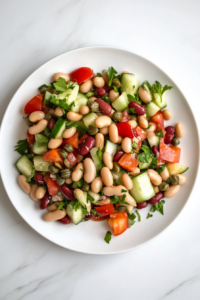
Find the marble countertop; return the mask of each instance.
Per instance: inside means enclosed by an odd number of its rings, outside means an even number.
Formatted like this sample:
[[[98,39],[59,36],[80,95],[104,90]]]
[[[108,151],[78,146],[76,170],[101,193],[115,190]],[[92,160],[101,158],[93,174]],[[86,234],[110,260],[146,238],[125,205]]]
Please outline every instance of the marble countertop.
[[[1,97],[0,122],[12,96],[21,83],[37,68],[48,60],[66,51],[81,47],[93,45],[106,45],[120,47],[134,52],[143,56],[157,64],[172,77],[186,96],[190,94],[191,106],[199,127],[200,123],[198,116],[200,106],[199,102],[200,38],[200,20],[199,16],[200,4],[199,0],[170,0],[166,1],[152,0],[131,1],[105,0],[98,1],[86,0],[60,0],[56,1],[48,0],[12,0],[8,1],[2,0],[0,4],[1,17],[0,22],[1,41],[0,51],[1,81]],[[181,214],[170,227],[155,239],[141,247],[125,253],[109,256],[94,256],[77,253],[61,248],[46,240],[30,228],[17,213],[8,198],[0,179],[0,299],[4,300],[59,299],[114,299],[167,300],[178,299],[185,300],[190,299],[195,300],[200,299],[200,241],[199,237],[200,219],[199,215],[200,207],[198,185],[197,183],[188,204]]]

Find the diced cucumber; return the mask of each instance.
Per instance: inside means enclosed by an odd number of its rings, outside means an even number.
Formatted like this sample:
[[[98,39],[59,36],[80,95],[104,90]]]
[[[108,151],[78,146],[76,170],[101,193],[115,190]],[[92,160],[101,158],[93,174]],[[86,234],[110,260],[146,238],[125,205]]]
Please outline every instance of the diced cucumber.
[[[50,138],[54,138],[54,139],[58,138],[62,138],[63,132],[64,132],[66,127],[65,126],[65,120],[64,120],[61,118],[59,118],[56,123],[50,135]]]
[[[88,199],[87,201],[87,192],[83,192],[83,191],[79,189],[75,189],[74,192],[75,197],[79,202],[82,206],[86,208],[89,214],[91,211],[91,203]]]
[[[22,156],[17,160],[16,165],[17,168],[20,173],[27,177],[29,177],[31,174],[33,169],[33,165],[31,161],[24,155]]]
[[[97,117],[98,117],[97,114],[93,113],[95,112],[90,112],[90,113],[84,116],[82,120],[83,120],[84,125],[85,125],[88,129],[90,125],[96,126],[95,125],[95,123],[94,122]]]
[[[153,93],[154,100],[153,100],[156,104],[158,106],[162,109],[166,107],[167,105],[166,93],[165,91],[160,99],[160,95],[157,93]],[[162,101],[161,99],[162,97]]]
[[[169,172],[170,176],[173,175],[181,174],[185,172],[190,168],[188,167],[187,167],[178,163],[168,163],[167,166],[167,168]]]
[[[160,140],[161,139],[157,136],[156,136],[154,132],[148,132],[147,135],[147,139],[151,148],[155,145],[158,146],[159,146]]]
[[[126,92],[123,92],[112,104],[113,108],[117,111],[121,111],[125,110],[128,106],[129,103],[128,98]]]
[[[49,171],[48,168],[51,164],[52,166],[52,163],[47,161],[44,161],[42,157],[43,156],[34,156],[33,159],[33,161],[35,168],[36,171],[47,172]]]
[[[76,99],[74,103],[75,105],[76,106],[72,106],[71,110],[74,112],[75,112],[79,113],[81,106],[83,106],[87,104],[88,100],[88,98],[83,94],[79,92]]]
[[[151,157],[148,163],[142,162],[140,162],[138,167],[142,170],[148,169],[150,166],[152,162],[152,158]]]
[[[155,104],[155,103],[151,101],[151,102],[148,103],[146,109],[147,112],[150,117],[154,116],[160,109],[160,107]]]
[[[146,171],[132,178],[133,186],[133,187],[130,191],[130,193],[136,201],[138,203],[148,200],[154,196],[155,196],[155,193],[149,177]]]
[[[36,143],[38,147],[45,146],[48,144],[49,140],[47,137],[41,134],[36,134],[35,137]]]
[[[134,74],[128,73],[123,73],[121,77],[121,84],[122,84],[121,88],[121,92],[126,92],[126,93],[131,95],[134,96],[139,86],[139,80]]]
[[[126,173],[126,172],[122,167],[119,173],[115,173],[117,172],[112,171],[113,178],[115,182],[116,185],[123,185],[121,178],[124,173]]]
[[[44,97],[43,101],[45,106],[51,107],[50,99],[52,95],[50,92],[46,91]]]
[[[102,162],[97,154],[98,147],[95,147],[91,149],[90,153],[94,162],[94,163],[96,167],[96,171],[99,172],[101,169],[103,165]]]
[[[74,101],[76,100],[79,90],[79,85],[76,83],[74,83],[73,86],[75,88],[71,89],[69,88],[68,90],[62,93],[57,96],[58,99],[65,99],[66,97],[66,103],[69,105]]]
[[[81,207],[77,208],[75,212],[75,210],[72,204],[68,204],[67,207],[67,213],[71,220],[75,225],[79,224],[82,220],[84,216],[83,212]]]
[[[95,200],[91,200],[92,203],[95,204],[99,201],[101,196],[100,195],[100,194],[95,193],[90,190],[89,192],[88,190],[88,194]]]
[[[109,152],[112,158],[114,158],[112,157],[116,154],[118,145],[113,143],[108,140],[106,142],[105,148],[105,152]]]
[[[43,146],[39,147],[37,146],[36,141],[33,145],[33,148],[32,149],[34,153],[38,155],[42,155],[48,151],[47,146]]]

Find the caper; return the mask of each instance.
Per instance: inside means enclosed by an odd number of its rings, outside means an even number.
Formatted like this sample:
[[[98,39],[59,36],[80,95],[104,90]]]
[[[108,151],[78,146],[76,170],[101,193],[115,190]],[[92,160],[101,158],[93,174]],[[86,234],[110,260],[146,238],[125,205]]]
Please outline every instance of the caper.
[[[178,138],[179,137],[175,137],[173,138],[171,144],[172,142],[172,145],[176,146],[180,144],[180,142]]]
[[[116,162],[113,163],[113,168],[114,172],[119,173],[121,169],[120,165]]]
[[[65,178],[70,178],[71,176],[71,170],[69,169],[65,169],[61,171],[61,177],[67,179]]]
[[[93,112],[99,112],[99,103],[95,102],[90,102],[88,106],[89,106],[90,110]]]
[[[55,162],[54,164],[58,169],[62,170],[63,168],[59,162]]]
[[[135,120],[137,123],[137,116],[135,115],[131,115],[131,120]]]
[[[78,180],[80,181],[73,182],[72,187],[74,189],[81,188],[84,182],[84,180],[82,179]]]
[[[98,128],[96,126],[90,125],[89,126],[88,131],[89,135],[96,135],[98,132]]]
[[[122,112],[117,111],[115,112],[114,113],[112,117],[113,121],[116,122],[121,122],[123,117],[122,114]]]
[[[60,154],[64,159],[67,158],[68,154],[68,152],[64,150],[63,149],[60,153]]]
[[[121,83],[118,78],[115,78],[112,80],[112,84],[118,88],[120,88],[121,87]]]
[[[28,126],[32,126],[36,123],[34,123],[29,120],[29,116],[28,116],[26,117],[25,118],[26,123]]]
[[[149,147],[150,146],[148,141],[149,140],[145,139],[142,141],[142,145],[144,145]]]
[[[179,177],[175,175],[171,175],[169,178],[171,184],[174,185],[179,185]]]
[[[68,159],[66,158],[65,157],[64,163],[67,168],[71,168],[71,165]]]
[[[159,190],[162,191],[167,191],[169,188],[169,184],[166,182],[162,182],[159,186]]]
[[[74,150],[73,146],[70,144],[68,144],[64,146],[64,150],[66,150],[68,152],[73,152]]]
[[[118,151],[122,150],[122,146],[120,145],[117,146],[117,151]]]
[[[43,85],[38,88],[38,89],[41,94],[45,94],[45,93],[48,89],[48,87],[49,86]]]
[[[51,119],[52,115],[53,114],[48,113],[45,115],[45,119],[48,121]]]
[[[115,209],[119,212],[124,212],[126,210],[126,206],[120,206]]]
[[[94,96],[94,92],[91,92],[91,91],[87,93],[86,96],[87,98],[91,98],[90,97]]]
[[[50,131],[49,127],[47,127],[44,129],[44,133],[46,137],[49,137],[51,133],[51,129]]]
[[[52,174],[57,174],[59,171],[59,169],[52,165],[51,164],[48,168],[49,172]]]
[[[56,178],[56,181],[59,186],[61,186],[65,183],[65,179],[60,177]]]
[[[88,192],[90,189],[90,185],[89,184],[85,184],[82,186],[82,190],[86,192]]]

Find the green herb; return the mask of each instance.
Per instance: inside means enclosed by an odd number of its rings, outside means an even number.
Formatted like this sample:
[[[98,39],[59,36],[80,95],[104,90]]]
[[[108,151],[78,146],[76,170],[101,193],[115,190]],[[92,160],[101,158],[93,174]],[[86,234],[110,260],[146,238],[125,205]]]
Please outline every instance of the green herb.
[[[103,187],[101,187],[100,194],[100,195],[104,195],[103,191]]]
[[[146,109],[146,118],[148,122],[150,119],[150,117],[148,111]],[[148,127],[147,129],[150,128],[149,126],[151,126],[150,124]]]
[[[160,137],[164,137],[163,134],[163,130],[162,129],[156,132],[156,136]]]
[[[47,127],[44,129],[44,133],[46,137],[49,137],[51,133],[51,129],[50,131],[49,127]]]
[[[173,88],[173,87],[166,85],[163,87],[162,86],[158,81],[155,81],[155,84],[151,85],[150,84],[147,80],[146,82],[147,86],[154,92],[152,93],[158,93],[160,97],[162,103],[162,96],[165,91],[170,90]]]
[[[126,197],[126,195],[125,193],[122,197],[122,200],[119,201],[119,204],[122,205],[122,204],[131,205],[129,203],[125,201]]]
[[[26,157],[31,160],[33,159],[33,155],[31,154],[26,154]]]
[[[98,216],[102,217],[102,214],[97,212],[96,209],[91,209],[91,210],[94,215],[98,215]]]
[[[62,202],[62,201],[58,204],[60,205],[56,205],[57,209],[62,210],[62,209],[65,205],[65,202]]]
[[[97,73],[96,76],[97,77],[102,77],[102,74],[101,73]]]
[[[48,172],[41,172],[41,175],[46,176],[44,175]]]
[[[135,102],[141,104],[142,104],[142,102],[139,97],[138,90],[135,95],[135,97],[129,94],[127,94],[128,98],[130,102]]]
[[[99,159],[100,163],[97,165],[97,169],[101,170],[100,169],[102,168],[103,164],[103,154],[100,148],[98,148],[96,152],[97,155]]]
[[[171,183],[170,177],[169,177],[166,182],[169,184]]]
[[[130,113],[135,114],[135,109],[133,108],[131,108],[129,109]]]
[[[128,213],[129,229],[133,224],[134,226],[136,215],[134,213],[130,214]]]
[[[83,172],[85,171],[81,168],[79,169]]]
[[[164,171],[166,164],[165,164],[160,167],[155,169],[155,171],[159,174],[160,174]]]
[[[135,141],[132,143],[132,147],[136,149],[138,148],[138,145]]]
[[[141,216],[139,212],[138,211],[137,209],[136,211],[137,216],[138,214],[138,219],[139,223],[141,220]]]
[[[61,77],[59,77],[57,81],[53,83],[53,85],[58,92],[64,92],[69,89],[72,89],[73,90],[75,86],[75,84],[71,82],[70,81],[67,85],[65,79]]]
[[[110,203],[113,204],[115,204],[120,201],[119,197],[115,195],[114,194],[114,199],[112,199]]]
[[[118,92],[118,88],[117,87],[113,85],[113,88],[116,93]]]
[[[103,96],[103,97],[100,98],[109,104],[110,104],[110,97]]]
[[[95,203],[95,199],[88,193],[87,194],[87,200],[88,200],[93,203]]]
[[[150,211],[153,212],[157,211],[156,210],[162,214],[163,216],[164,214],[163,206],[165,202],[166,201],[162,200],[160,201],[151,207]]]
[[[90,92],[92,91],[88,92],[85,96],[88,98],[92,97],[93,95],[94,97],[94,92]]]
[[[137,150],[131,149],[131,154],[135,153],[139,154],[139,152],[135,151]]]
[[[133,89],[135,89],[135,85],[133,85]]]
[[[153,214],[148,213],[147,218],[147,219],[153,217]]]
[[[35,176],[36,172],[34,165],[31,172],[31,175],[27,178],[26,182],[29,183],[30,183],[32,178]]]
[[[63,194],[59,191],[58,190],[58,195],[62,195]]]
[[[45,186],[39,186],[42,188],[46,191],[47,191],[47,187]]]
[[[16,149],[13,149],[22,155],[26,155],[25,154],[31,153],[31,151],[29,147],[29,145],[27,141],[27,139],[23,140],[20,140],[18,141],[16,146],[14,148]]]
[[[111,239],[112,235],[113,234],[109,231],[107,231],[107,232],[104,239],[106,243],[110,244],[109,243]]]
[[[89,212],[88,212],[86,207],[81,206],[81,208],[83,212],[83,214],[84,216],[89,215]]]
[[[62,108],[61,107],[63,114],[65,114],[65,110]]]
[[[77,132],[81,135],[83,136],[83,135],[87,133],[87,129],[83,123],[82,121],[78,122],[75,122],[67,120],[65,123],[66,127],[66,129],[68,129],[72,127],[76,127],[77,128]]]
[[[126,194],[127,190],[123,189],[122,189],[121,192],[125,192]]]
[[[149,129],[152,125],[150,123],[146,129]]]
[[[157,165],[157,161],[158,161],[157,157],[154,157],[153,155],[151,156],[152,160],[151,167],[154,169]]]
[[[142,152],[137,156],[137,160],[143,162],[148,163],[152,160],[154,160],[154,165],[155,163],[156,162],[154,158],[155,158],[152,152],[151,148],[145,145],[143,145],[142,144],[141,149],[141,150],[145,152]]]
[[[109,80],[109,81],[108,85],[111,86],[112,82],[112,81],[117,73],[117,72],[113,67],[109,67],[107,72]]]
[[[41,134],[37,134],[36,137],[36,146],[39,147],[46,146],[48,144],[49,140],[47,137]]]
[[[50,102],[62,108],[67,111],[71,111],[72,106],[75,106],[75,104],[73,101],[71,104],[67,104],[67,102],[66,102],[69,95],[68,96],[67,94],[65,99],[59,99],[57,95],[53,94],[50,99]]]

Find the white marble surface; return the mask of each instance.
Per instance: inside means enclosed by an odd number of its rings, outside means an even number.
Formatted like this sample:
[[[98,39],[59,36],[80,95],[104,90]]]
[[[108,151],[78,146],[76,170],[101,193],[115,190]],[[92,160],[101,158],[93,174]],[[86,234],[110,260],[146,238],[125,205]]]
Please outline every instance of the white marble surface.
[[[200,106],[199,102],[200,36],[199,0],[150,0],[131,1],[105,0],[98,1],[86,0],[57,1],[49,0],[28,0],[0,0],[0,34],[1,98],[0,121],[13,94],[26,77],[42,64],[57,55],[69,50],[90,45],[105,45],[116,46],[130,50],[143,56],[156,63],[174,79],[186,96],[192,94],[192,101],[191,105],[200,127],[198,116]],[[96,299],[134,299],[147,300],[164,299],[168,300],[177,299],[185,300],[190,299],[195,300],[200,298],[200,241],[199,236],[200,220],[199,213],[200,207],[198,185],[197,183],[185,209],[174,223],[157,238],[145,245],[130,252],[111,256],[92,256],[72,252],[54,245],[37,234],[25,223],[12,206],[0,180],[0,299],[9,300],[21,299],[25,300],[34,299]]]

